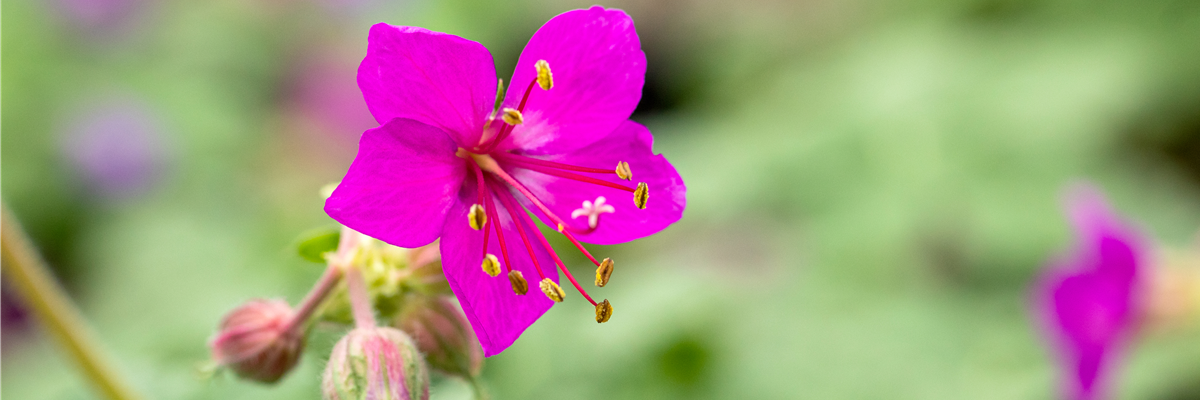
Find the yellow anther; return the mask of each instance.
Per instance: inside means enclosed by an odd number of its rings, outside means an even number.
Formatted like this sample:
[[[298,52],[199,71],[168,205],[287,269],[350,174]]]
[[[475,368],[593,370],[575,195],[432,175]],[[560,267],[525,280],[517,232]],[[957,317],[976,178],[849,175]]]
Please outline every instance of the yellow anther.
[[[648,198],[648,185],[644,182],[640,182],[637,186],[634,192],[634,201],[636,206],[640,209],[645,209]]]
[[[528,290],[528,284],[523,275],[519,270],[513,270],[509,272],[508,276],[513,288],[514,292],[519,295],[525,295]]]
[[[612,315],[613,309],[609,301],[606,299],[596,305],[596,322],[601,323],[607,322]]]
[[[556,302],[563,302],[565,295],[565,293],[559,285],[548,278],[543,278],[539,284],[541,290],[545,293],[547,297]]]
[[[548,62],[545,60],[538,60],[535,64],[538,85],[544,90],[550,90],[553,86],[553,77]]]
[[[490,254],[486,254],[482,262],[482,268],[485,273],[492,277],[496,277],[500,272],[500,265],[499,261],[495,255],[488,253]]]
[[[562,223],[558,223],[560,224],[557,224],[556,229],[559,233],[563,233],[565,231],[565,227]]]
[[[596,271],[595,285],[599,287],[604,287],[608,282],[613,271],[614,263],[610,258],[605,258],[600,264]]]
[[[624,161],[619,161],[615,170],[615,171],[619,178],[628,181],[632,179],[631,171],[630,167],[628,163]]]
[[[481,230],[487,222],[487,217],[483,207],[478,204],[473,204],[470,208],[468,214],[468,221],[470,226],[475,230]]]
[[[504,122],[510,125],[518,125],[523,123],[523,117],[522,113],[518,110],[511,108],[503,108],[502,118]]]

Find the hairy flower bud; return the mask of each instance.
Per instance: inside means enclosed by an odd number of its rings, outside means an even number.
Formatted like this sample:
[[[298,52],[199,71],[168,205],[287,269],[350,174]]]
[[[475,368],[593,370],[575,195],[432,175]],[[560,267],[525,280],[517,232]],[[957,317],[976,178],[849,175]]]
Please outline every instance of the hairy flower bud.
[[[229,313],[220,324],[220,330],[210,343],[212,357],[221,366],[229,368],[241,377],[267,383],[272,383],[278,380],[296,365],[300,357],[304,344],[304,336],[301,327],[293,325],[291,320],[294,313],[287,303],[280,300],[252,300]]]
[[[387,327],[353,329],[335,345],[323,376],[322,391],[324,400],[360,400],[364,399],[413,400],[427,400],[429,396],[429,379],[425,363],[409,336],[398,329]]]
[[[480,373],[484,356],[477,337],[465,316],[449,298],[444,296],[430,297],[423,297],[411,299],[405,309],[396,320],[397,327],[412,335],[420,351],[424,354],[429,365],[433,369],[451,375],[459,376],[469,380]]]

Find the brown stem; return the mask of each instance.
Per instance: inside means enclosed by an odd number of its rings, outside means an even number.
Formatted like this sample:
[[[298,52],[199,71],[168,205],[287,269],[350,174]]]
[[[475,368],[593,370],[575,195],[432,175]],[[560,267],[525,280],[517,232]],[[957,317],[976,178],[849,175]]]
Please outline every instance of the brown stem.
[[[4,203],[0,220],[0,254],[2,254],[4,274],[16,288],[37,317],[57,339],[59,343],[79,365],[89,380],[108,398],[114,400],[132,400],[141,398],[119,374],[102,352],[85,321],[64,292],[57,284],[45,263],[35,249],[20,224]]]

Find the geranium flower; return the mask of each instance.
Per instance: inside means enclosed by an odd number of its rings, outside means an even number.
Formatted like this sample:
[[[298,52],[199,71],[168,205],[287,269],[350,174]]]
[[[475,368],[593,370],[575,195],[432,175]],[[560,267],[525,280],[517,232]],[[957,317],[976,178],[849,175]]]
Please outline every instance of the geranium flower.
[[[500,107],[495,107],[498,81],[490,53],[477,42],[416,27],[376,25],[370,30],[368,54],[360,66],[358,80],[371,113],[383,126],[364,132],[357,156],[342,182],[326,203],[325,210],[334,219],[358,231],[400,247],[419,247],[439,238],[445,274],[488,356],[500,353],[555,302],[564,300],[555,264],[596,309],[596,321],[605,322],[613,311],[607,300],[597,302],[579,285],[529,216],[527,209],[564,236],[597,267],[597,284],[606,283],[613,266],[611,259],[597,260],[581,243],[618,244],[656,233],[682,217],[686,189],[674,166],[652,151],[653,138],[648,129],[628,119],[641,97],[646,63],[632,20],[622,11],[596,7],[556,15],[534,34],[522,53]],[[526,296],[529,279],[535,279],[545,296]]]
[[[1092,188],[1078,188],[1071,196],[1069,203],[1070,216],[1078,236],[1078,244],[1074,251],[1062,260],[1052,264],[1043,280],[1040,302],[1049,330],[1069,379],[1064,379],[1064,387],[1070,399],[1087,400],[1104,398],[1104,378],[1106,371],[1129,333],[1137,317],[1136,293],[1140,284],[1145,252],[1142,238],[1109,208],[1100,194]]]

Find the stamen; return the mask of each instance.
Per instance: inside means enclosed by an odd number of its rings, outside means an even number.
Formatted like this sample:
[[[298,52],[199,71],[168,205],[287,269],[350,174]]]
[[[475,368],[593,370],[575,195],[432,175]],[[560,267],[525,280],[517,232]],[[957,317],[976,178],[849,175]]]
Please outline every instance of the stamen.
[[[596,319],[597,323],[602,323],[607,322],[612,315],[613,311],[612,307],[609,301],[606,299],[599,303],[595,305],[596,313]]]
[[[596,277],[595,284],[599,287],[604,287],[608,282],[614,269],[614,262],[609,258],[605,258],[598,267],[596,271]]]
[[[565,293],[559,285],[548,278],[543,278],[539,284],[540,288],[547,296],[547,297],[556,302],[563,302],[565,295]]]
[[[630,181],[632,176],[630,167],[628,163],[624,161],[619,161],[617,167],[615,168],[615,172],[618,176],[620,178],[627,181]]]
[[[648,198],[648,186],[644,181],[638,184],[637,188],[634,192],[634,201],[636,206],[640,209],[645,209]]]
[[[491,155],[504,160],[544,166],[560,169],[582,172],[606,174],[613,173],[613,171],[598,168],[584,167],[544,160],[517,154],[506,152],[498,152]]]
[[[523,116],[521,112],[515,109],[509,108],[503,108],[502,120],[506,123],[514,126],[523,123]]]
[[[504,262],[505,269],[512,272],[511,264],[503,234],[502,227],[498,218],[494,223],[487,223],[490,225],[494,226]],[[488,190],[486,184],[482,186],[483,193],[485,193],[487,213],[492,215],[499,216],[490,192]],[[485,240],[484,247],[486,252],[487,243]]]
[[[571,234],[564,221],[555,214],[539,199],[523,185],[500,167],[494,159],[486,155],[476,154],[472,156],[481,169],[485,169],[494,174],[523,194],[528,199],[552,221],[556,224],[556,229],[563,234],[582,252],[596,265],[599,266],[600,262],[595,259]]]
[[[518,233],[528,251],[530,257],[540,278],[545,279],[545,275],[540,267],[540,263],[528,239],[523,224],[518,219],[517,211],[522,213],[526,212],[524,208],[519,208],[514,204],[516,199],[510,199],[511,196],[496,195],[500,200],[502,205],[509,214]],[[504,192],[503,188],[499,188],[494,191],[499,194]]]
[[[479,204],[488,204],[484,201],[487,200],[487,191],[486,184],[484,180],[484,176],[481,169],[478,165],[472,163],[471,165],[477,180],[478,184],[477,190],[479,199]],[[488,254],[488,243],[490,232],[490,222],[488,218],[486,218],[487,213],[485,213],[484,223],[482,227],[483,233],[483,238],[482,253],[485,258]]]
[[[495,255],[489,253],[485,255],[482,264],[482,268],[485,273],[492,277],[496,277],[500,272],[500,268],[499,261]]]
[[[487,222],[487,218],[486,213],[480,204],[474,204],[469,208],[468,221],[473,230],[481,230]]]
[[[513,289],[516,294],[521,295],[526,295],[528,288],[528,284],[519,270],[510,270],[508,274],[509,279]]]
[[[553,169],[525,161],[501,156],[506,162],[519,167],[535,171],[549,175],[612,188],[633,192],[636,190],[623,185],[595,178],[564,171]]]
[[[521,222],[527,225],[539,240],[543,246],[547,253],[549,253],[562,272],[566,275],[573,285],[591,304],[595,305],[596,303],[577,281],[565,266],[563,262],[557,255],[549,243],[539,230],[535,228],[534,224],[527,213],[521,213]],[[500,191],[501,196],[506,197],[513,202],[517,201],[508,191]]]
[[[536,80],[539,86],[544,90],[550,90],[553,86],[553,79],[551,71],[547,61],[545,60],[538,60],[535,64],[537,75]]]

